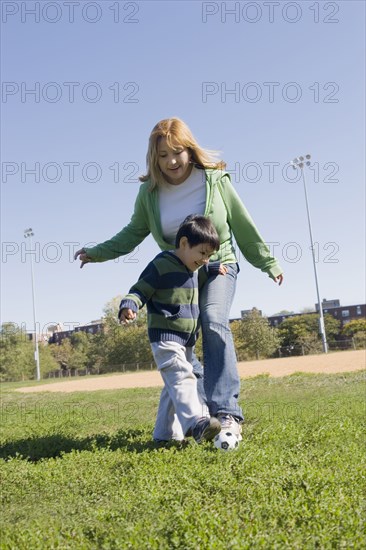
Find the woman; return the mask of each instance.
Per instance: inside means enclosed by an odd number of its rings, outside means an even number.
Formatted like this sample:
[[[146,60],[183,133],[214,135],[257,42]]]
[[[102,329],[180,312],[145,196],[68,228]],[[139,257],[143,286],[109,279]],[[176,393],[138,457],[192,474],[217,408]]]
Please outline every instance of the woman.
[[[81,260],[81,268],[86,263],[110,260],[129,253],[151,233],[161,250],[173,249],[178,227],[189,214],[198,214],[210,217],[220,237],[220,249],[211,260],[217,263],[217,272],[209,275],[200,290],[200,309],[203,345],[205,399],[211,415],[219,419],[223,428],[232,432],[241,440],[241,423],[245,417],[238,403],[240,384],[233,340],[229,324],[229,315],[234,296],[239,267],[233,244],[233,237],[245,258],[255,267],[266,273],[281,286],[283,278],[282,270],[275,258],[271,256],[269,251],[241,200],[232,186],[224,162],[214,162],[214,154],[201,148],[184,122],[176,117],[160,121],[153,129],[150,136],[147,155],[147,173],[139,179],[142,181],[130,222],[114,237],[92,248],[84,248],[76,252],[75,257]],[[201,269],[200,276],[205,277],[205,272]],[[176,435],[172,427],[172,439]]]

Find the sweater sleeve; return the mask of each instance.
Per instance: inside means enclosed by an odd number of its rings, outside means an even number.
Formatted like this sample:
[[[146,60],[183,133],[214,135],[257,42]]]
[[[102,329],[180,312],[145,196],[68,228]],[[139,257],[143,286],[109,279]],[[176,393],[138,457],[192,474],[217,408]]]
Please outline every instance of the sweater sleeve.
[[[152,297],[158,285],[159,277],[159,273],[153,261],[151,261],[140,276],[138,281],[131,288],[126,296],[121,301],[119,309],[119,315],[123,308],[129,308],[136,312],[144,306]]]
[[[123,228],[120,232],[110,239],[91,248],[85,248],[86,254],[91,258],[93,262],[101,262],[113,259],[128,254],[146,238],[150,232],[147,222],[148,217],[145,211],[145,206],[143,198],[142,186],[140,190],[135,202],[134,211],[129,224]]]
[[[251,217],[231,183],[229,174],[224,174],[218,183],[222,197],[226,207],[229,224],[240,250],[248,262],[249,262],[255,267],[266,273],[273,279],[280,275],[283,271],[277,260],[271,255],[268,247],[265,243],[254,223]]]

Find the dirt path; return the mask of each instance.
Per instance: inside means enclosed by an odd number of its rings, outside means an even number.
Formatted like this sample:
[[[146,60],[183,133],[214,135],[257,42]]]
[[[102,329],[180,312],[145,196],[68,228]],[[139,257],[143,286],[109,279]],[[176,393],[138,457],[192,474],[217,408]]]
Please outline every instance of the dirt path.
[[[256,376],[260,374],[268,374],[275,377],[279,377],[289,375],[295,372],[329,373],[347,372],[366,369],[366,350],[361,350],[317,355],[264,360],[238,363],[238,368],[241,379]],[[136,373],[119,374],[107,376],[96,376],[92,378],[69,380],[36,386],[20,388],[14,391],[26,393],[43,392],[66,392],[91,391],[139,387],[153,387],[162,386],[162,381],[158,371],[145,371]]]

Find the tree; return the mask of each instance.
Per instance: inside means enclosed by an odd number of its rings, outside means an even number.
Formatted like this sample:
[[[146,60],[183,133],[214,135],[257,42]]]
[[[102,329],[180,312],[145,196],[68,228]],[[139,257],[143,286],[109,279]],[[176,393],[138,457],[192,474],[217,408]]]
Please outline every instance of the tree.
[[[366,319],[356,319],[358,320],[353,320],[348,323],[343,327],[342,331],[342,335],[349,337],[353,339],[353,343],[356,349],[364,349],[366,344]]]
[[[27,335],[18,328],[16,324],[10,323],[4,323],[1,328],[0,351],[0,373],[2,381],[6,381],[25,380],[34,377],[35,373],[34,348]]]
[[[366,332],[366,320],[364,319],[356,319],[358,320],[353,320],[348,323],[343,327],[342,331],[342,335],[344,335],[350,337],[354,336],[356,333],[361,332]]]
[[[3,381],[8,381],[25,380],[34,378],[36,368],[34,356],[34,345],[27,335],[13,323],[5,323],[1,326],[0,333],[0,379]],[[47,349],[47,346],[39,346],[41,374],[44,374],[55,368],[56,364]]]
[[[107,303],[104,309],[105,314],[102,333],[94,336],[90,349],[90,358],[95,366],[96,364],[102,371],[107,372],[114,371],[121,368],[123,364],[135,364],[139,363],[152,362],[153,358],[147,332],[147,315],[145,306],[138,313],[137,318],[134,322],[127,325],[121,325],[118,320],[118,312],[121,296],[116,296]]]
[[[286,310],[282,310],[272,315],[271,316],[271,317],[276,316],[285,316],[292,315],[296,312],[292,311]]]
[[[110,319],[114,319],[117,324],[118,322],[118,316],[119,306],[122,299],[122,295],[117,295],[106,303],[103,309],[104,317],[105,318]]]
[[[88,366],[89,358],[89,350],[91,335],[90,335],[83,331],[73,332],[70,339],[72,348],[72,352],[69,361],[69,368],[78,369],[83,369]]]
[[[151,349],[148,337],[146,322],[144,326],[139,326],[138,322],[134,322],[127,325],[116,325],[114,320],[106,319],[104,334],[102,345],[103,359],[102,364],[104,370],[116,369],[114,366],[131,363],[140,363],[153,361]]]
[[[43,377],[50,372],[56,370],[59,366],[50,349],[50,345],[47,344],[39,346],[40,362],[41,376]]]
[[[100,345],[100,341],[99,334],[93,335],[87,333],[83,331],[78,331],[71,334],[70,338],[64,338],[60,345],[54,344],[50,345],[50,351],[55,360],[60,368],[75,369],[84,369],[91,366],[96,362],[95,351],[99,347],[94,344],[94,339],[98,340],[98,344]]]
[[[231,325],[231,329],[233,334],[235,347],[239,360],[246,360],[254,358],[258,359],[262,358],[271,357],[279,347],[279,339],[277,334],[277,330],[271,327],[266,317],[262,317],[258,311],[253,310],[249,314],[239,321],[234,321]]]
[[[314,307],[308,306],[304,306],[306,307],[302,308],[300,312],[303,314],[310,313],[314,313]]]
[[[71,342],[69,338],[64,338],[60,344],[52,344],[48,347],[50,347],[50,351],[55,360],[60,368],[69,368],[71,361],[72,351],[72,347]]]
[[[306,314],[304,315],[298,315],[284,320],[278,327],[279,334],[282,346],[291,347],[296,347],[298,351],[303,350],[309,353],[314,353],[322,350],[322,346],[321,341],[321,337],[319,333],[319,314]],[[327,313],[324,317],[325,328],[328,341],[333,340],[339,333],[340,322]]]

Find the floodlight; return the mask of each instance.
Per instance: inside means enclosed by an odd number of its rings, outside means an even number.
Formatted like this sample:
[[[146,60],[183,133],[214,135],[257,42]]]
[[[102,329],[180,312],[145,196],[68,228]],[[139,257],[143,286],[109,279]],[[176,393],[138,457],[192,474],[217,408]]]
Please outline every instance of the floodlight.
[[[34,333],[34,348],[35,346],[34,356],[36,364],[36,378],[38,382],[41,378],[39,352],[37,334],[36,311],[35,289],[34,280],[33,265],[32,242],[32,238],[34,235],[32,228],[27,228],[29,229],[24,230],[24,238],[31,238],[30,245],[30,250],[31,254],[30,255],[31,275],[32,293],[33,311]]]
[[[322,306],[320,299],[320,295],[318,282],[316,262],[315,254],[315,250],[313,240],[310,213],[308,202],[304,169],[303,171],[304,165],[310,166],[310,161],[311,155],[307,153],[304,160],[304,156],[301,156],[293,160],[291,163],[294,169],[299,168],[301,169],[301,171],[303,182],[306,206],[311,246],[315,279],[316,289],[319,307],[319,330],[321,335],[324,353],[328,353],[328,346],[326,336],[324,320]],[[306,163],[303,162],[306,158]]]

